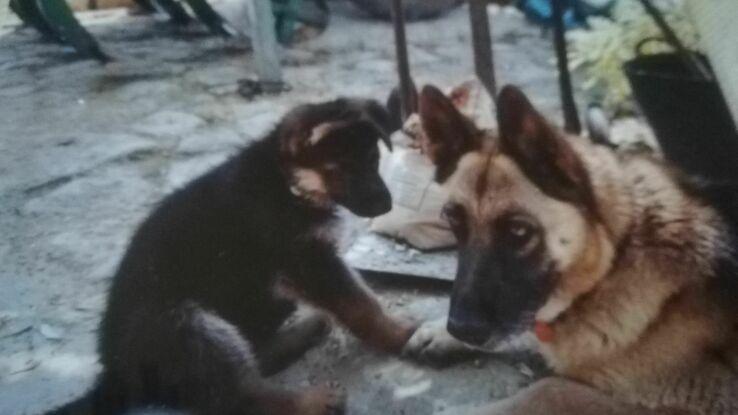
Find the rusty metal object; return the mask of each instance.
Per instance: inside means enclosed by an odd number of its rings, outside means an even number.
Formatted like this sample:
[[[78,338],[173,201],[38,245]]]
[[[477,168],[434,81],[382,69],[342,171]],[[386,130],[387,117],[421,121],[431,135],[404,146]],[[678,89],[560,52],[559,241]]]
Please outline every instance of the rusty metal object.
[[[554,46],[556,54],[558,70],[560,93],[565,124],[565,130],[570,133],[579,134],[581,131],[581,123],[578,114],[573,94],[573,90],[570,71],[568,65],[567,47],[565,38],[564,11],[564,0],[552,0],[554,31]]]
[[[417,110],[413,97],[417,95],[415,86],[410,74],[409,63],[405,30],[405,21],[402,0],[392,0],[392,16],[395,39],[397,65],[398,67],[400,99],[401,117],[403,121],[411,114]]]
[[[435,18],[461,4],[464,0],[404,0],[402,5],[406,20],[415,21],[425,19]],[[390,19],[392,16],[392,7],[391,0],[349,0],[355,5],[373,17],[381,19]]]
[[[475,70],[479,79],[492,97],[496,100],[497,94],[497,89],[495,76],[491,34],[490,33],[490,24],[487,9],[488,0],[469,0],[469,10],[472,38],[472,43],[474,55]]]

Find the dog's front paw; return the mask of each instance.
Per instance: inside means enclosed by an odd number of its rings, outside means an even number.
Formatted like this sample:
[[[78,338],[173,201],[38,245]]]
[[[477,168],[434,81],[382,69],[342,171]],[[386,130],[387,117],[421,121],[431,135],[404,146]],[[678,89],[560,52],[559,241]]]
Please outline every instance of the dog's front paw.
[[[410,358],[426,363],[442,366],[448,365],[466,359],[481,352],[453,337],[446,329],[446,319],[440,319],[433,321],[427,322],[420,326],[408,341],[403,349],[403,355]]]

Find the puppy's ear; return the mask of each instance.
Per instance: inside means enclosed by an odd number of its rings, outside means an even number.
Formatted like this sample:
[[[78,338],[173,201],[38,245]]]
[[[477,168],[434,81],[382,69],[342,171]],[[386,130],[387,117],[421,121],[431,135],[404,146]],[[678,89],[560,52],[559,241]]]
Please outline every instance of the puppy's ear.
[[[471,121],[459,112],[453,101],[444,95],[440,90],[435,87],[428,85],[421,90],[419,101],[419,112],[423,133],[420,138],[423,151],[436,166],[436,181],[441,183],[448,179],[456,169],[459,159],[465,154],[480,148],[481,144],[481,134]]]
[[[403,127],[404,121],[402,118],[401,104],[401,100],[399,87],[393,88],[388,97],[386,104],[386,108],[389,114],[391,122],[390,130],[392,132],[399,130]],[[418,108],[418,94],[414,84],[411,84],[411,97],[410,102],[409,115],[417,112]]]
[[[499,95],[497,104],[501,151],[513,158],[526,176],[548,195],[589,209],[595,209],[594,199],[589,177],[583,163],[570,144],[533,106],[521,90],[513,86],[505,86]]]
[[[296,157],[315,146],[333,133],[356,124],[365,127],[365,134],[373,134],[375,138],[379,138],[391,148],[391,144],[389,136],[390,126],[390,117],[386,110],[379,102],[371,100],[340,98],[336,100],[317,104],[309,104],[298,107],[285,116],[279,127],[282,153],[290,157]]]
[[[385,144],[389,150],[392,150],[392,144],[390,138],[391,133],[394,131],[392,117],[388,110],[378,102],[374,100],[359,100],[357,103],[358,106],[359,120],[366,121],[373,125],[379,137]]]

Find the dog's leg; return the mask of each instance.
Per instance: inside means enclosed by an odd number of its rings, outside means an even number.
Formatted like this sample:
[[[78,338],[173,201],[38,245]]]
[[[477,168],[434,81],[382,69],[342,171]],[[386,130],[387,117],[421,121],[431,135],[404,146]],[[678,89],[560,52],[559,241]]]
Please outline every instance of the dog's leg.
[[[291,415],[295,414],[330,415],[343,413],[343,398],[341,394],[328,388],[317,388],[296,392],[282,390],[272,387],[260,377],[250,343],[242,336],[237,328],[220,317],[193,304],[187,304],[166,313],[147,327],[158,334],[153,340],[158,346],[143,347],[140,366],[148,365],[151,379],[143,382],[153,386],[157,401],[193,410],[200,414],[234,414]]]
[[[623,403],[616,400],[593,388],[561,378],[546,378],[535,383],[519,392],[512,397],[472,412],[475,415],[628,415],[687,415],[681,412],[665,410],[659,411]]]
[[[330,331],[330,324],[323,315],[316,313],[310,313],[279,329],[272,338],[257,348],[257,352],[260,371],[263,376],[269,376],[283,370],[299,358],[308,350],[319,343]]]
[[[293,264],[287,274],[294,287],[290,289],[297,295],[316,306],[328,311],[332,314],[356,336],[375,349],[391,353],[400,353],[415,329],[414,325],[400,319],[391,317],[386,313],[369,287],[333,252],[333,248],[317,243],[302,247],[300,255],[293,256],[299,259]]]

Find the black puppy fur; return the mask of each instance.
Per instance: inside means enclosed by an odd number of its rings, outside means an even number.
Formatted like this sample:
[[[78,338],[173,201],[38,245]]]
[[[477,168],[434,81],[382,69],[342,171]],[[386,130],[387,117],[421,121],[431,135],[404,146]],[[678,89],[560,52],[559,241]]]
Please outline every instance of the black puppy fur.
[[[377,349],[398,353],[413,331],[412,326],[386,316],[372,294],[337,255],[335,245],[321,232],[334,221],[336,201],[363,216],[374,216],[390,209],[389,193],[377,173],[377,137],[385,136],[386,112],[376,102],[344,99],[299,107],[285,117],[271,134],[165,199],[136,232],[115,276],[100,332],[99,349],[103,370],[96,389],[87,397],[54,412],[108,414],[151,404],[189,410],[199,414],[342,414],[342,395],[322,387],[297,393],[272,389],[260,376],[279,370],[307,349],[323,329],[322,321],[314,319],[283,333],[279,328],[296,307],[292,300],[275,295],[275,286],[284,285],[287,291],[331,313],[358,336]],[[322,179],[321,195],[301,195],[295,171],[308,169]]]

